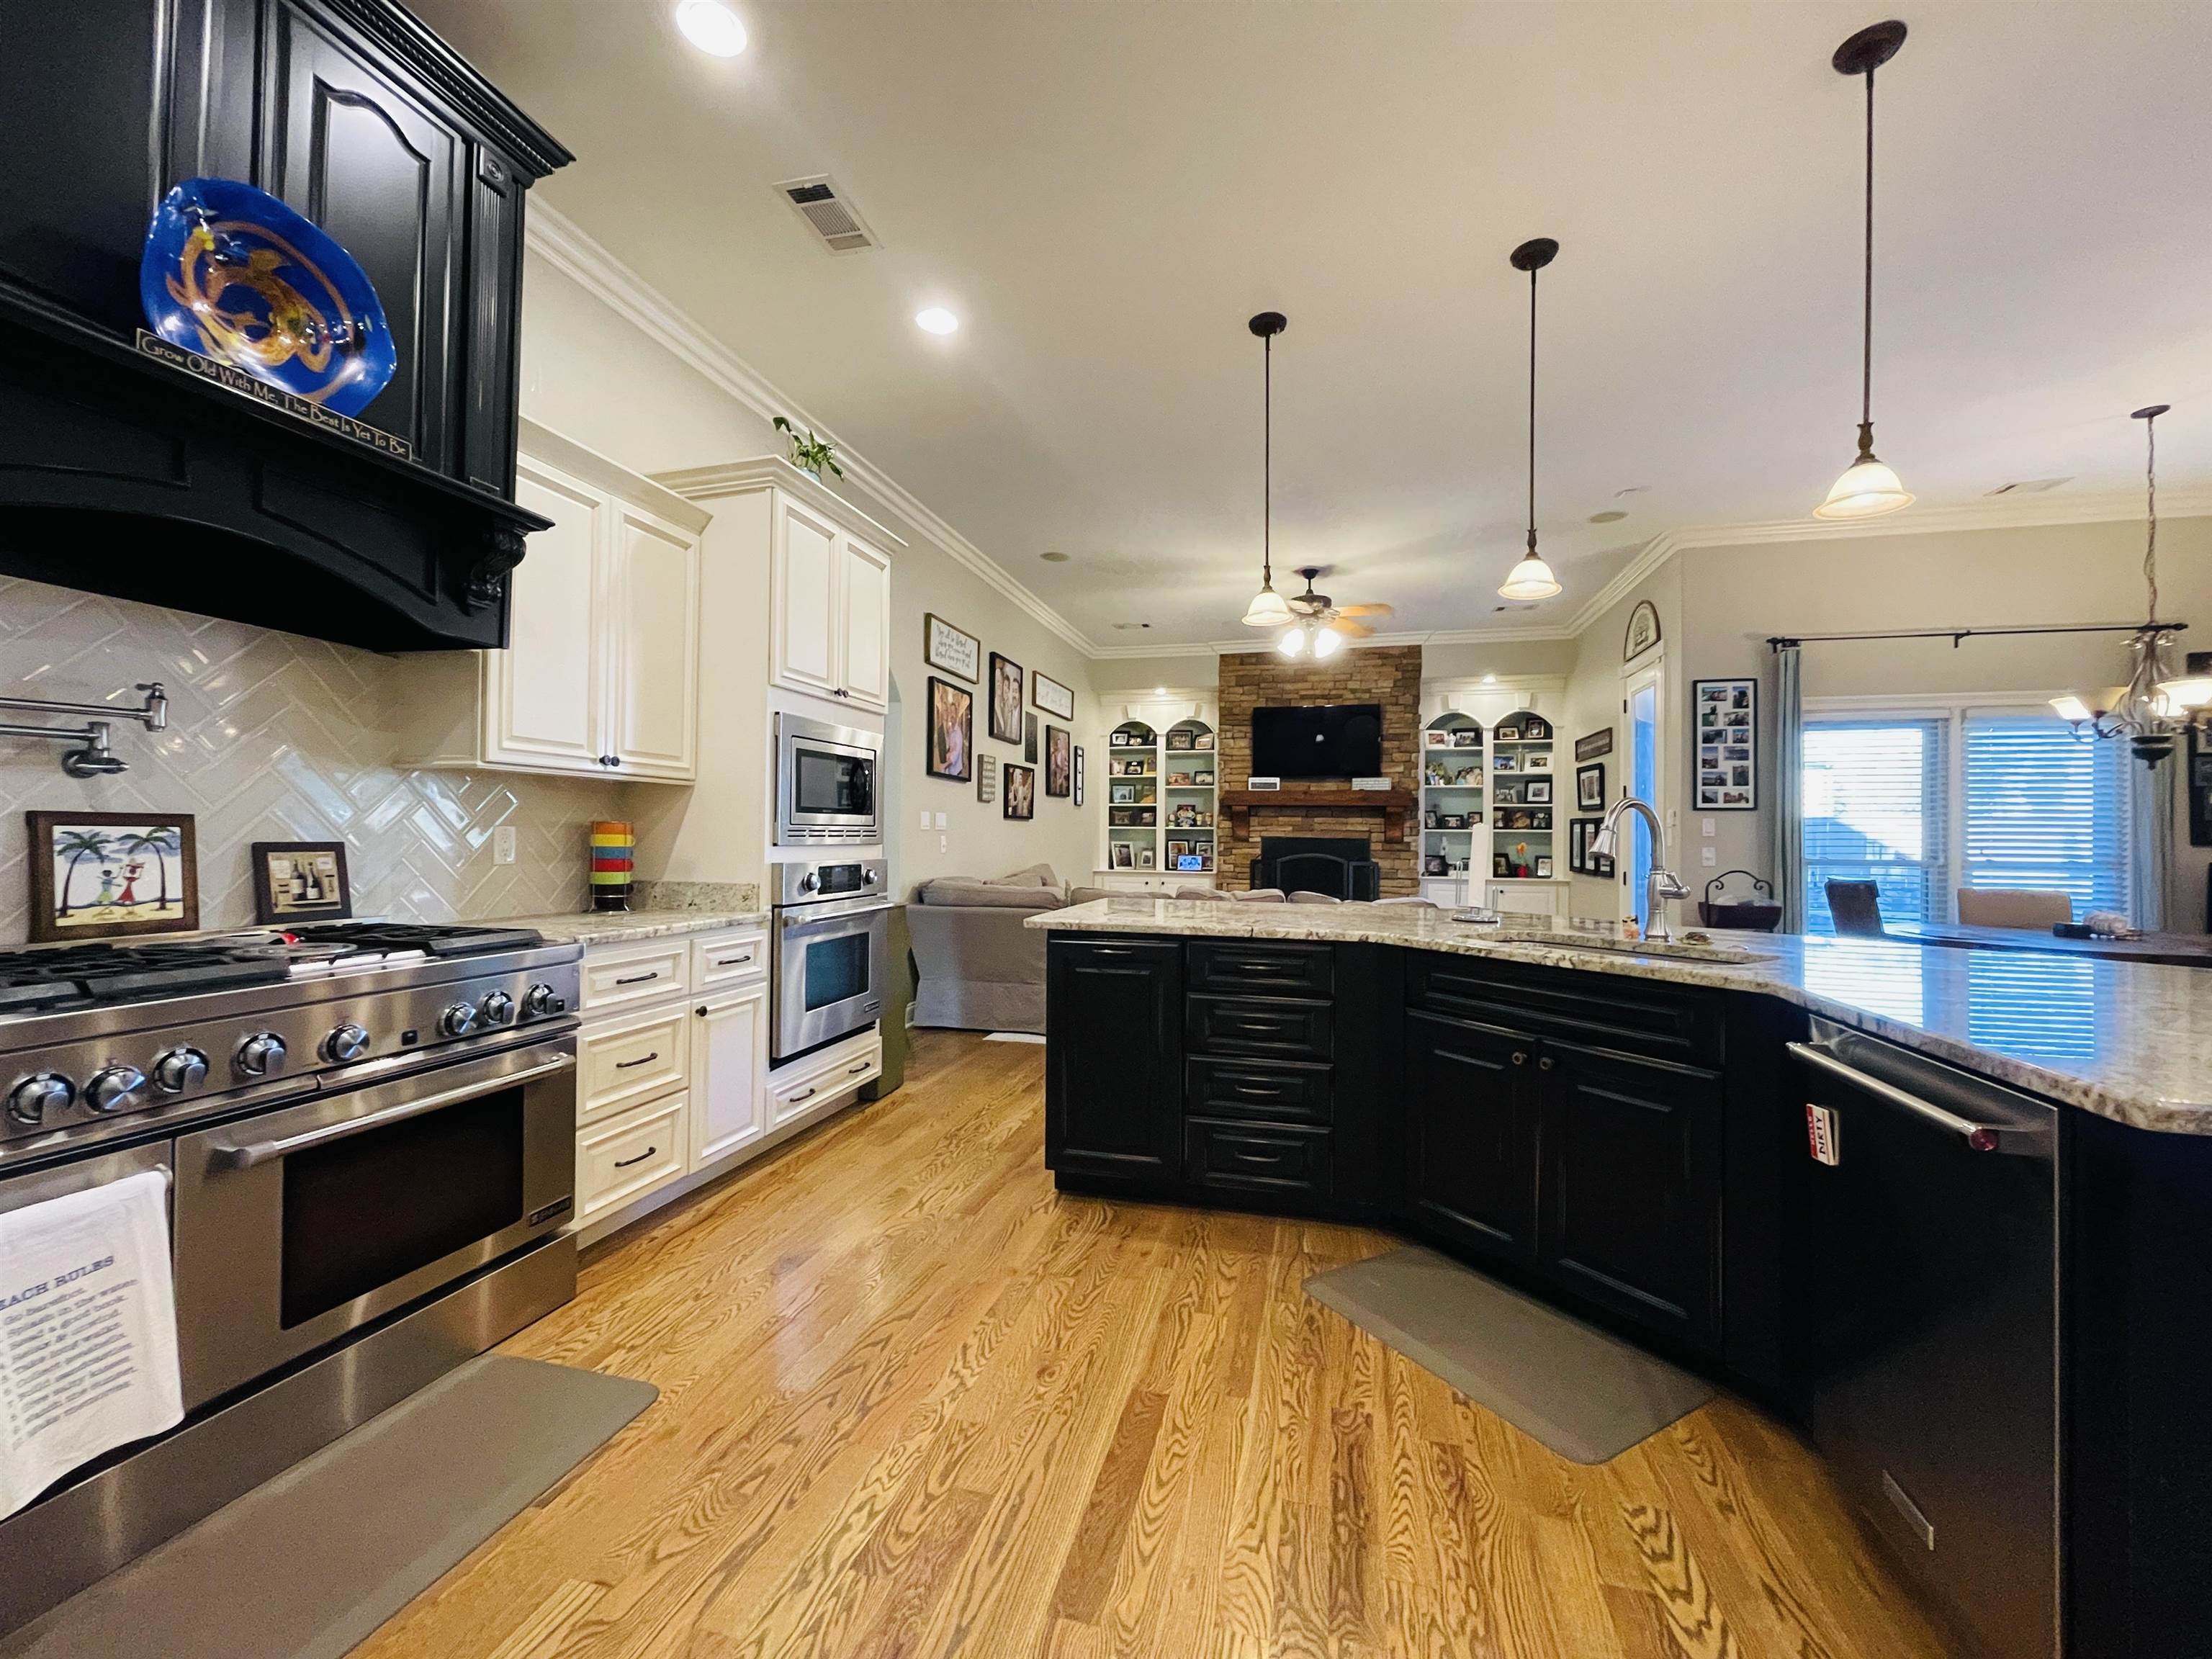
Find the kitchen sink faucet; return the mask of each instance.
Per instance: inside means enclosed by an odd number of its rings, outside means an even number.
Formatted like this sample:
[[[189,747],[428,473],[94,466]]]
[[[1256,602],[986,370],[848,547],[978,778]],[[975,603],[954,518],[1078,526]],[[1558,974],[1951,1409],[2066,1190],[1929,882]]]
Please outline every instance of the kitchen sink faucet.
[[[1618,841],[1617,823],[1624,813],[1632,810],[1644,819],[1650,829],[1652,842],[1651,865],[1646,881],[1645,906],[1645,938],[1656,942],[1673,942],[1665,909],[1666,901],[1688,898],[1688,889],[1665,865],[1664,830],[1659,815],[1647,802],[1632,796],[1619,799],[1607,812],[1600,830],[1588,849],[1592,857],[1616,857]]]

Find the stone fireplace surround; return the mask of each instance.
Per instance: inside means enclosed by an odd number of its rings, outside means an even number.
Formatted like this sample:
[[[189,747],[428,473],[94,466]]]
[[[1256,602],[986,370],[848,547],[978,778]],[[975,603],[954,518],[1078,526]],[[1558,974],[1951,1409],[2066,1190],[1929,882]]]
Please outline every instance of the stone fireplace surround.
[[[1217,883],[1224,887],[1246,888],[1263,836],[1365,837],[1378,870],[1380,896],[1411,895],[1418,890],[1418,814],[1405,811],[1403,801],[1417,797],[1422,649],[1411,646],[1342,650],[1326,662],[1287,659],[1273,651],[1224,654],[1219,661],[1218,741],[1220,785],[1224,793],[1243,790],[1251,773],[1251,714],[1255,706],[1376,702],[1382,708],[1382,768],[1395,800],[1352,790],[1348,781],[1288,785],[1279,799],[1260,794],[1219,815]]]

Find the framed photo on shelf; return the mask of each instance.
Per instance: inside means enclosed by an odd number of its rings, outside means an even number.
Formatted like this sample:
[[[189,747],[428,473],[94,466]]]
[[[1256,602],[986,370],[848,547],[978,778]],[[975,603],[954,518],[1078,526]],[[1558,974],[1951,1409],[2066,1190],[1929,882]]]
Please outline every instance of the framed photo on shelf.
[[[1492,859],[1492,875],[1494,878],[1510,878],[1511,875],[1511,866],[1509,855],[1503,854],[1494,854]]]
[[[199,926],[194,821],[192,815],[155,812],[33,811],[25,814],[28,830],[29,939],[40,943],[191,931]]]
[[[1493,769],[1501,772],[1518,770],[1518,758],[1515,752],[1508,750],[1499,750],[1493,755]]]
[[[1109,866],[1115,869],[1131,869],[1134,867],[1134,850],[1133,842],[1118,839],[1109,845]]]
[[[1423,862],[1423,875],[1431,877],[1444,877],[1449,873],[1449,866],[1446,856],[1442,854],[1431,854],[1425,855]]]
[[[1072,720],[1074,717],[1074,697],[1072,689],[1037,671],[1030,675],[1030,698],[1035,707],[1063,720]]]
[[[925,769],[928,775],[964,782],[973,780],[973,691],[951,681],[930,676],[927,682],[930,697],[930,715]]]
[[[1138,868],[1148,870],[1156,868],[1156,856],[1155,850],[1152,845],[1146,844],[1138,848]]]
[[[925,659],[927,665],[975,684],[979,681],[981,641],[933,613],[925,613]]]
[[[1522,738],[1523,741],[1548,741],[1553,734],[1550,724],[1540,715],[1531,714],[1524,716],[1522,724]]]
[[[1553,856],[1547,854],[1536,854],[1534,860],[1534,875],[1537,879],[1551,879],[1554,872]]]
[[[1532,750],[1523,757],[1522,764],[1524,770],[1549,772],[1552,769],[1552,753],[1548,750]]]
[[[1522,798],[1524,802],[1534,805],[1549,805],[1552,800],[1552,781],[1547,777],[1530,777],[1523,782]]]
[[[1758,681],[1754,678],[1692,680],[1692,686],[1694,807],[1698,811],[1750,811],[1758,806],[1756,747]]]
[[[1602,762],[1577,767],[1576,775],[1576,803],[1578,809],[1587,811],[1601,811],[1605,804],[1605,768]]]
[[[341,842],[254,842],[250,850],[255,892],[257,921],[265,926],[295,921],[348,919],[352,914],[345,846]]]
[[[994,651],[990,653],[990,690],[988,734],[994,740],[1008,744],[1021,744],[1024,737],[1023,703],[1024,672],[1020,665]]]

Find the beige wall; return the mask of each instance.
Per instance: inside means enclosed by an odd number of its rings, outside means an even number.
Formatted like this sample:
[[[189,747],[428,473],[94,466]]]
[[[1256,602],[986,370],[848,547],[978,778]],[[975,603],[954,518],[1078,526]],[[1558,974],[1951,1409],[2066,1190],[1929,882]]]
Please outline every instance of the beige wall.
[[[1918,629],[2024,626],[2139,621],[2143,607],[2142,524],[2123,523],[1914,534],[1685,550],[1671,564],[1680,569],[1682,653],[1668,661],[1679,680],[1758,675],[1771,693],[1771,635]],[[2043,696],[2116,684],[2126,672],[2124,635],[2070,635],[1990,639],[1815,643],[1803,648],[1805,695],[1810,698],[1953,693]],[[2161,616],[2204,625],[2212,620],[2212,519],[2170,520],[2160,527]],[[1761,720],[1762,810],[1716,816],[1720,866],[1769,871],[1771,720]],[[2177,816],[2174,887],[2169,896],[2169,926],[2202,927],[2209,850],[2188,847],[2185,809]],[[1678,803],[1688,812],[1686,753],[1672,766]],[[1697,889],[1705,876],[1693,852],[1682,860],[1681,873]],[[2212,637],[2183,637],[2212,649]]]
[[[975,786],[927,777],[923,768],[927,669],[922,660],[922,615],[932,611],[981,639],[986,659],[994,649],[1070,686],[1077,695],[1076,741],[1090,745],[1097,715],[1085,658],[888,505],[834,477],[830,485],[907,541],[891,553],[892,696],[886,721],[888,853],[901,890],[941,873],[995,874],[1042,860],[1071,880],[1092,866],[1103,809],[1098,794],[1079,813],[1070,799],[1042,796],[1041,732],[1036,818],[1026,823],[1003,820],[999,802],[979,803]],[[630,468],[648,474],[783,453],[786,445],[765,419],[557,270],[532,256],[526,271],[522,363],[523,413]],[[708,529],[702,598],[702,782],[696,789],[640,790],[640,875],[693,880],[760,880],[767,851],[766,568],[757,556],[762,539],[730,518]],[[989,741],[978,686],[977,750],[1019,762],[1022,750]],[[946,814],[945,830],[919,828],[922,810]],[[707,504],[720,517],[746,510],[734,500]],[[1103,757],[1090,764],[1091,784],[1102,775]]]

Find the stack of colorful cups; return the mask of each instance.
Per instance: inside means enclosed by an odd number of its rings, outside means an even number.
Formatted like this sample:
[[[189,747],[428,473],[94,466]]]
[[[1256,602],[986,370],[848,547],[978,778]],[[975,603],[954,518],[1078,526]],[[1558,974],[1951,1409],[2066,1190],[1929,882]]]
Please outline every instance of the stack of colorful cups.
[[[597,821],[591,824],[589,836],[590,855],[589,879],[594,911],[627,911],[633,875],[635,844],[634,826],[628,821]]]

